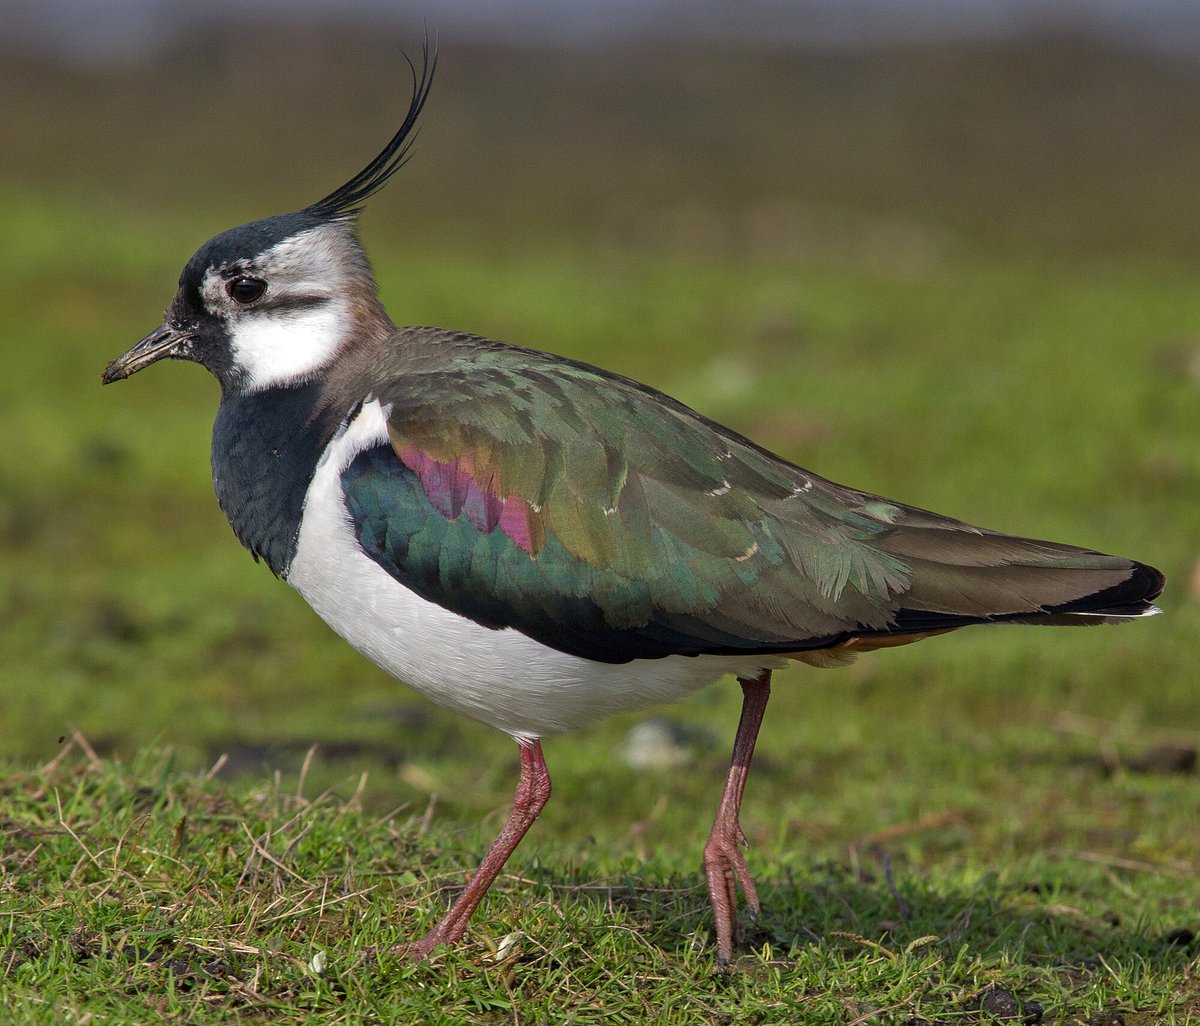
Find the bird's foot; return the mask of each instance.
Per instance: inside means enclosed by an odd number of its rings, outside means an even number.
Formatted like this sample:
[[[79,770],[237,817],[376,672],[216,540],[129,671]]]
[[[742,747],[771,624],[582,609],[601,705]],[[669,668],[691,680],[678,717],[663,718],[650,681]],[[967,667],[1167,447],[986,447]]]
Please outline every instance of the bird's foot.
[[[448,937],[436,927],[423,937],[417,940],[398,944],[390,948],[383,948],[372,945],[359,951],[359,961],[375,966],[388,955],[402,962],[420,962],[428,958],[437,947],[450,943],[452,939]]]
[[[717,967],[723,971],[727,969],[733,957],[734,934],[737,902],[737,890],[739,886],[752,919],[757,919],[760,912],[760,905],[753,879],[741,850],[747,843],[736,821],[729,825],[717,822],[704,850],[703,860],[714,917],[717,940]]]
[[[424,961],[438,947],[448,942],[436,928],[418,940],[395,945],[390,952],[398,961],[413,962]]]
[[[432,933],[416,941],[400,943],[390,948],[373,945],[360,950],[358,954],[359,962],[375,969],[386,957],[391,956],[399,961],[416,962],[424,961],[442,941],[433,938]]]

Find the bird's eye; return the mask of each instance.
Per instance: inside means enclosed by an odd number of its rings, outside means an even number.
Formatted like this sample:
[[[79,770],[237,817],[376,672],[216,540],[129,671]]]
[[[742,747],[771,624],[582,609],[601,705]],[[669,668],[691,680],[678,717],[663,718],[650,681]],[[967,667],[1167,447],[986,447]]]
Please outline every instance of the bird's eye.
[[[266,281],[258,278],[243,276],[231,280],[227,286],[227,293],[237,304],[248,305],[254,303],[264,295],[267,287]]]

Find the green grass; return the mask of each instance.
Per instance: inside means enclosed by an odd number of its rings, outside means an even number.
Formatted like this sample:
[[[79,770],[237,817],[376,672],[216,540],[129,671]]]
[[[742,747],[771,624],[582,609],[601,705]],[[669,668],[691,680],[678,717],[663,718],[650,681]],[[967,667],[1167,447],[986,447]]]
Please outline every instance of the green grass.
[[[1046,154],[1039,195],[986,192],[966,219],[1006,224],[946,241],[929,212],[925,158],[873,169],[852,217],[854,178],[828,173],[843,213],[794,239],[752,245],[732,161],[681,168],[648,161],[676,204],[664,213],[644,194],[624,213],[640,230],[590,235],[556,206],[524,235],[539,183],[521,183],[516,135],[496,163],[511,170],[465,205],[382,203],[363,222],[388,306],[399,321],[463,327],[587,360],[651,382],[821,474],[1002,530],[1081,543],[1153,562],[1169,575],[1164,616],[1119,629],[966,631],[825,672],[802,667],[778,675],[743,813],[765,915],[746,929],[738,974],[716,978],[699,859],[737,720],[737,688],[719,685],[662,714],[693,728],[676,767],[633,770],[624,756],[632,715],[544,744],[556,795],[473,922],[465,945],[422,967],[362,957],[426,930],[503,822],[517,770],[513,743],[433,708],[365,663],[238,547],[212,499],[207,447],[217,388],[198,367],[171,364],[102,391],[100,369],[153,325],[191,248],[244,210],[206,178],[195,209],[80,196],[78,167],[34,190],[0,164],[0,536],[0,1019],[6,1022],[358,1022],[969,1023],[992,987],[1042,1007],[1044,1023],[1200,1023],[1198,776],[1150,754],[1163,744],[1194,751],[1200,727],[1197,498],[1200,494],[1200,293],[1165,200],[1169,175],[1102,224],[1097,201],[1125,179],[1101,165],[1078,207],[1056,205],[1044,237],[1084,241],[1054,250],[1013,244],[1014,225],[1037,224],[1075,168]],[[607,150],[593,167],[577,151],[550,190],[562,202],[615,172]],[[634,154],[688,152],[705,134],[658,137],[654,119],[622,138]],[[753,170],[760,191],[802,178],[777,153]],[[407,187],[445,197],[419,162],[446,162],[431,131]],[[448,103],[446,148],[502,122],[472,122]],[[12,120],[50,139],[53,122],[15,94]],[[124,144],[84,155],[115,178],[126,163]],[[165,190],[155,165],[144,163],[121,188]],[[960,207],[971,190],[956,178],[946,188]],[[223,146],[236,132],[185,133]],[[896,174],[900,200],[873,191]]]
[[[1199,995],[1187,967],[1196,954],[1176,932],[1194,916],[1196,889],[1187,865],[1147,852],[1144,860],[1101,857],[1090,848],[1096,818],[1073,804],[1074,790],[1095,791],[1094,771],[1059,767],[1066,789],[1059,810],[1025,807],[1026,813],[1054,817],[1055,847],[1037,851],[1045,827],[972,805],[971,787],[961,785],[955,807],[855,841],[849,858],[810,825],[790,828],[807,852],[799,857],[782,829],[762,841],[763,920],[747,929],[744,954],[729,979],[712,973],[706,894],[655,815],[619,844],[533,841],[482,908],[465,944],[416,967],[373,954],[430,924],[446,890],[462,883],[482,830],[463,834],[421,808],[381,815],[366,812],[354,781],[309,798],[304,784],[267,779],[232,789],[179,769],[169,757],[144,755],[126,768],[74,744],[50,764],[5,781],[4,911],[0,926],[6,1021],[405,1022],[971,1022],[991,987],[1043,1008],[1045,1021],[1100,1022],[1099,1012],[1120,1013],[1125,1024],[1193,1022]],[[1164,825],[1189,818],[1169,810],[1183,791],[1117,775],[1105,811],[1128,801],[1150,802],[1164,810]],[[895,891],[888,885],[878,852],[885,845],[896,853]],[[610,783],[638,787],[617,767]],[[1016,789],[1031,798],[1037,788],[1026,781]],[[1027,774],[1046,786],[1045,767]]]

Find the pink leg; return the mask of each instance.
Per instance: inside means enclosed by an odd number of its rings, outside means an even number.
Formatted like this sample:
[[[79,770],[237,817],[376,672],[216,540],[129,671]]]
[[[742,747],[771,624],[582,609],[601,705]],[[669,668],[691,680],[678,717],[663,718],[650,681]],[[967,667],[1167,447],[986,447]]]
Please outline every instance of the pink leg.
[[[702,857],[715,920],[718,967],[724,969],[733,958],[733,939],[738,883],[753,916],[757,916],[760,908],[755,887],[741,850],[747,843],[739,824],[739,810],[757,737],[770,694],[770,671],[764,671],[754,680],[738,679],[743,691],[743,704],[727,778],[710,835]]]
[[[547,803],[551,793],[551,782],[539,741],[521,742],[521,772],[516,788],[510,817],[480,864],[470,882],[438,924],[424,937],[414,942],[397,946],[393,952],[400,957],[416,961],[425,958],[436,946],[457,942],[464,934],[470,917],[521,840]]]

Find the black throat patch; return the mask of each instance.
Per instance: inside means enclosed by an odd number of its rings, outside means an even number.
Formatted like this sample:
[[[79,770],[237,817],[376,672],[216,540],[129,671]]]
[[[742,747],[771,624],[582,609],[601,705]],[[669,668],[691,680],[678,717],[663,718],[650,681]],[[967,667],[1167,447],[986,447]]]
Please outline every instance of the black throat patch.
[[[217,499],[239,540],[258,559],[262,559],[276,576],[285,577],[295,552],[305,497],[320,457],[337,428],[337,414],[320,406],[321,388],[317,383],[298,387],[270,389],[258,393],[222,397],[214,425],[212,443],[212,472]]]

